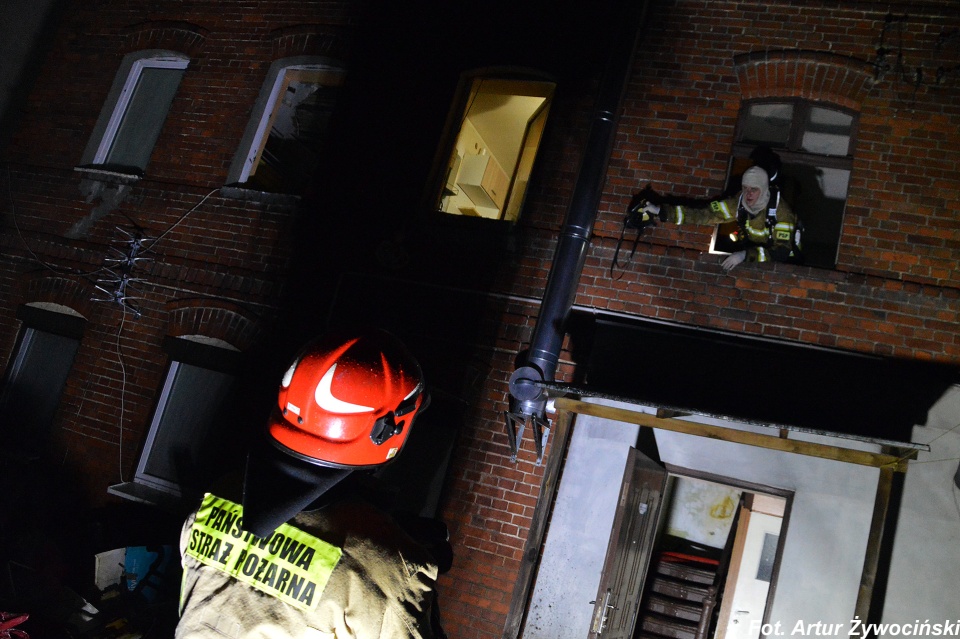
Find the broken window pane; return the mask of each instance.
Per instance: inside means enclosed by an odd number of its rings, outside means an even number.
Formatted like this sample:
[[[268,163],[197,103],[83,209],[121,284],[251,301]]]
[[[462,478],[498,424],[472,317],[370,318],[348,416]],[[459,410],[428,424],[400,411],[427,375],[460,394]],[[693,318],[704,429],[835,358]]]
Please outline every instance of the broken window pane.
[[[249,188],[270,192],[299,194],[314,179],[331,117],[344,76],[341,71],[330,69],[314,69],[291,67],[282,70],[275,83],[269,101],[269,107],[263,115],[257,137],[248,159],[247,173],[240,178]]]
[[[739,176],[748,167],[755,152],[767,146],[776,153],[782,163],[776,181],[780,192],[802,224],[802,260],[807,265],[833,268],[838,258],[839,244],[848,187],[850,182],[857,116],[838,107],[797,99],[790,101],[747,103],[741,108],[739,137],[735,145],[735,158],[731,165],[731,180],[736,182],[735,189],[739,189]]]
[[[840,156],[847,155],[849,148],[853,116],[839,111],[820,107],[812,107],[809,111],[808,117],[804,127],[801,143],[801,150],[823,155]]]

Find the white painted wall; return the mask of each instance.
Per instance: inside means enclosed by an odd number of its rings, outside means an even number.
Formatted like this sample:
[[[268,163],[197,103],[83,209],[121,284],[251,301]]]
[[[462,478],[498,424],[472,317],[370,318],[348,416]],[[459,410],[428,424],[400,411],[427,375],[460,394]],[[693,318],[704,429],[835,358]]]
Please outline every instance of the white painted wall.
[[[888,623],[912,624],[929,620],[931,624],[949,621],[960,625],[960,491],[953,482],[960,460],[960,388],[953,386],[929,412],[926,424],[914,428],[913,441],[930,445],[930,453],[921,453],[916,461],[909,464],[891,561],[889,581],[882,620]]]
[[[797,636],[798,624],[837,624],[830,636],[849,635],[866,549],[879,473],[877,469],[663,431],[655,432],[662,461],[673,466],[794,492],[783,536],[784,550],[769,622],[779,623],[783,636]],[[637,440],[637,427],[588,416],[576,417],[568,459],[563,472],[526,623],[521,635],[526,639],[586,638],[593,607],[587,603],[595,598],[628,449]],[[913,442],[931,445],[908,470],[892,560],[883,621],[902,624],[960,622],[960,597],[957,593],[957,577],[960,573],[960,490],[952,483],[960,457],[960,388],[954,386],[931,410],[926,424],[915,428]],[[795,433],[790,438],[877,452],[880,446],[852,440]],[[772,429],[689,416],[687,420],[776,434]],[[615,404],[620,407],[652,413],[652,408]],[[818,629],[807,628],[809,637]]]
[[[848,623],[852,616],[857,597],[879,473],[876,469],[669,432],[657,431],[656,436],[662,459],[667,463],[712,474],[794,492],[786,528],[782,534],[783,552],[775,599],[768,618],[771,623],[779,622],[787,635],[798,623]],[[836,439],[791,433],[791,438],[837,444]],[[844,441],[844,446],[866,450],[879,448],[858,442]],[[698,417],[687,420],[730,426],[719,420]],[[776,431],[738,425],[745,430],[756,430],[770,434]]]
[[[594,607],[590,603],[596,596],[629,448],[635,445],[639,431],[637,426],[581,415],[576,418],[567,459],[558,489],[556,501],[533,590],[530,609],[521,636],[525,639],[583,639],[587,636]]]

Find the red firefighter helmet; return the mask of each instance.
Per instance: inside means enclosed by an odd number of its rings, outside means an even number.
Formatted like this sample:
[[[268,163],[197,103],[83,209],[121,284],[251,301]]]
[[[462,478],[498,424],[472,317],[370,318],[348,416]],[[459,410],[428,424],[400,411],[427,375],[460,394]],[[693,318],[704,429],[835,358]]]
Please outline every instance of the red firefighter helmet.
[[[427,400],[421,369],[406,347],[390,334],[379,329],[348,336],[322,339],[312,342],[301,351],[281,380],[277,404],[268,422],[268,436],[282,451],[316,465],[352,469],[376,467],[390,461],[400,452],[409,435],[415,416],[426,407]]]

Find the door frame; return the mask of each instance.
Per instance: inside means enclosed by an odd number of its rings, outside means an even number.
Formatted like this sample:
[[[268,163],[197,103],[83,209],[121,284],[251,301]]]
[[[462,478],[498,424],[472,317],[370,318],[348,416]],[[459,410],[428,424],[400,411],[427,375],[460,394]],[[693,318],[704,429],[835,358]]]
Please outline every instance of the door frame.
[[[895,532],[895,525],[886,525],[894,473],[906,474],[909,460],[915,460],[920,451],[929,451],[929,445],[882,441],[880,453],[840,446],[790,439],[790,428],[781,428],[773,435],[676,419],[676,412],[663,412],[671,417],[666,417],[563,397],[553,400],[557,415],[554,421],[554,434],[542,479],[540,494],[534,511],[502,637],[506,639],[518,639],[528,609],[530,597],[572,430],[574,415],[583,414],[658,429],[770,449],[786,453],[805,455],[880,469],[873,513],[855,610],[855,614],[868,621],[880,564],[880,548]],[[827,436],[844,437],[835,433],[823,432]]]

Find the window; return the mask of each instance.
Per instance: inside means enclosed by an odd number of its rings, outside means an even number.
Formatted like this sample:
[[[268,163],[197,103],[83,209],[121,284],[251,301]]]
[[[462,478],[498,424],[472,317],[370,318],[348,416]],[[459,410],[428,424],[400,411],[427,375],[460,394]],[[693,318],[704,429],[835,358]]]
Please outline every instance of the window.
[[[857,122],[855,114],[838,107],[800,100],[790,101],[783,100],[746,103],[741,110],[731,176],[739,176],[750,164],[750,155],[759,147],[768,146],[781,157],[782,167],[779,179],[783,195],[804,224],[803,249],[806,264],[830,268],[835,265],[851,169]]]
[[[123,173],[142,174],[147,165],[189,60],[174,56],[140,57],[143,53],[127,58],[119,71],[109,100],[101,115],[84,159],[85,163],[100,166]]]
[[[471,81],[465,95],[464,106],[455,112],[456,127],[452,149],[445,154],[442,187],[434,203],[437,210],[449,214],[515,221],[519,216],[543,131],[555,87],[553,83],[539,81],[487,78],[476,78]]]
[[[301,194],[315,177],[330,121],[345,75],[344,70],[319,64],[290,64],[274,63],[254,110],[255,116],[249,124],[228,179],[230,183],[261,191],[277,193]]]
[[[132,500],[162,505],[173,502],[183,496],[190,496],[217,474],[225,450],[212,451],[223,443],[218,438],[218,426],[228,421],[224,418],[235,377],[232,372],[240,353],[226,343],[197,336],[183,338],[169,338],[165,345],[172,359],[149,427],[132,482],[111,486],[109,492]]]
[[[0,430],[3,448],[18,450],[34,456],[40,453],[52,429],[60,398],[77,352],[85,320],[71,309],[54,305],[24,306],[18,309],[18,316],[24,323],[17,348],[9,365],[5,381],[0,393],[0,414],[4,416]]]

